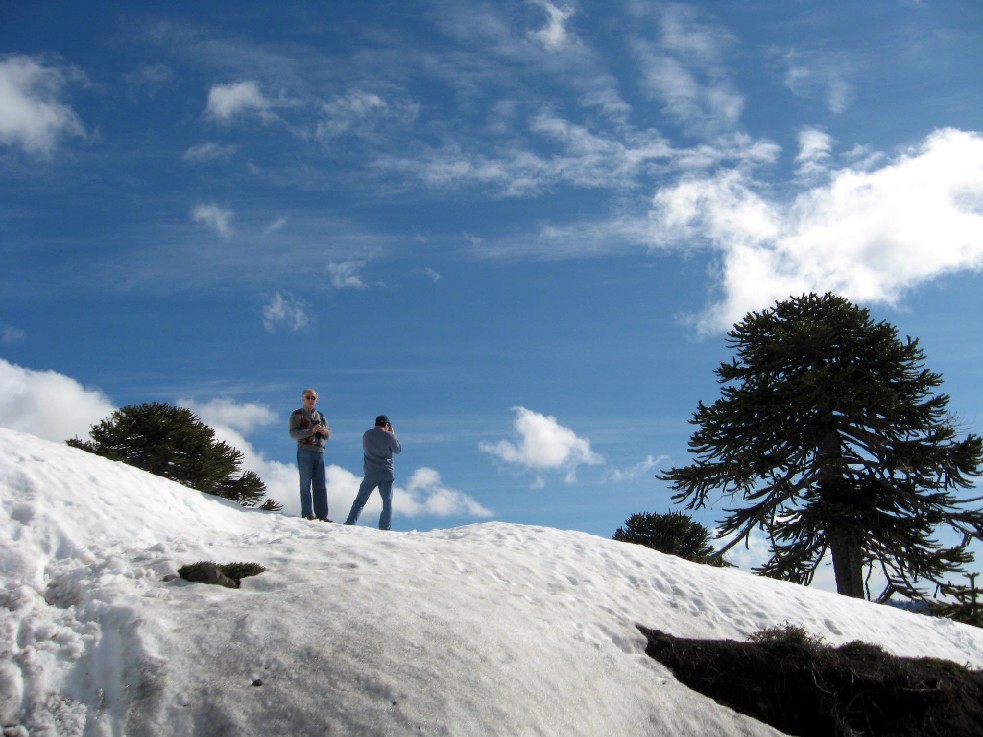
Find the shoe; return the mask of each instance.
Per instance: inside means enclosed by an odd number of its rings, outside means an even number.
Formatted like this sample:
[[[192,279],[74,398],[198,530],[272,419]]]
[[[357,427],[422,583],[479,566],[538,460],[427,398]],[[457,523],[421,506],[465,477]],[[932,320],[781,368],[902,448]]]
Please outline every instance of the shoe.
[[[316,518],[312,515],[309,515],[304,518],[309,521],[312,521]]]
[[[333,523],[333,520],[332,520],[328,518],[324,517],[322,518],[318,518],[318,520],[324,522]]]

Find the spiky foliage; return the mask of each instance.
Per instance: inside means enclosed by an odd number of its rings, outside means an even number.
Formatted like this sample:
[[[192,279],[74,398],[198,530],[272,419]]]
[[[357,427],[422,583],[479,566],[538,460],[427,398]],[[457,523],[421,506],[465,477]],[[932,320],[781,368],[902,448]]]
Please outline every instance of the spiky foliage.
[[[712,560],[715,565],[724,565],[720,558],[709,558],[714,551],[710,543],[710,532],[701,524],[693,520],[683,512],[675,511],[663,514],[651,513],[637,513],[630,516],[623,527],[619,527],[613,535],[614,540],[642,545],[664,553],[677,556],[695,562],[706,563]]]
[[[947,408],[949,396],[932,392],[942,384],[941,376],[924,368],[924,354],[916,339],[901,340],[892,324],[873,321],[868,312],[837,296],[812,294],[777,303],[771,310],[749,313],[727,336],[737,356],[717,369],[722,397],[709,407],[700,402],[690,422],[697,427],[688,444],[696,462],[661,474],[676,492],[672,500],[697,509],[721,494],[744,503],[728,511],[718,534],[730,539],[722,553],[760,527],[770,538],[772,558],[757,570],[764,575],[808,584],[828,551],[831,555],[838,592],[855,597],[869,596],[864,579],[865,566],[878,565],[888,583],[879,600],[896,593],[920,598],[919,580],[935,583],[973,560],[967,545],[983,533],[983,510],[966,508],[980,499],[959,499],[957,492],[969,487],[983,460],[982,440],[972,433],[960,442]],[[933,537],[941,527],[956,532],[957,543],[945,547]]]
[[[131,465],[153,474],[165,477],[192,488],[238,502],[244,506],[255,506],[266,495],[266,487],[258,475],[250,471],[239,474],[244,454],[225,443],[216,441],[213,429],[202,422],[191,410],[162,403],[145,403],[123,407],[91,428],[89,442],[75,438],[66,442],[71,446]],[[266,500],[260,508],[275,511],[281,508],[274,500]]]
[[[939,588],[939,593],[948,598],[941,601],[932,601],[928,611],[935,616],[947,618],[961,623],[983,628],[983,590],[977,587],[976,580],[978,573],[963,574],[969,581],[968,585],[950,584],[942,584]]]

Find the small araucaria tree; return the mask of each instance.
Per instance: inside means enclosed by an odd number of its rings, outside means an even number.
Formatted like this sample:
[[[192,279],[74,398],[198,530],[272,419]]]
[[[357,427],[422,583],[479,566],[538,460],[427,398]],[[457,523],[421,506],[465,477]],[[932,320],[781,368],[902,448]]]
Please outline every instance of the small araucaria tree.
[[[719,494],[744,502],[729,511],[717,535],[730,538],[720,555],[759,527],[770,538],[771,558],[756,571],[762,575],[808,584],[827,552],[831,556],[838,593],[858,597],[869,596],[863,572],[877,565],[887,582],[880,601],[894,593],[921,598],[920,581],[938,583],[973,560],[968,544],[983,535],[983,509],[969,507],[980,499],[960,499],[957,492],[971,486],[971,477],[980,475],[983,445],[976,434],[957,441],[955,423],[947,411],[949,396],[932,392],[943,383],[940,375],[923,368],[924,354],[916,340],[901,341],[893,325],[873,321],[868,312],[837,296],[812,294],[778,303],[771,310],[749,313],[727,336],[738,356],[717,368],[722,397],[709,407],[700,402],[690,422],[698,427],[688,443],[696,462],[664,473],[659,477],[672,483],[675,501],[697,509]],[[955,543],[945,546],[934,537],[941,527],[954,534]]]
[[[709,563],[719,566],[726,565],[721,558],[711,557],[714,551],[710,543],[711,533],[701,524],[693,520],[683,512],[676,511],[663,514],[649,513],[637,513],[630,516],[623,527],[619,527],[612,538],[619,541],[642,545],[661,552],[699,563]]]
[[[259,476],[251,471],[239,474],[243,456],[240,451],[214,438],[214,430],[202,422],[191,410],[162,403],[147,403],[123,407],[90,429],[91,442],[75,438],[66,442],[70,445],[115,460],[124,462],[153,474],[168,478],[191,488],[238,502],[244,506],[256,506],[265,495],[267,489]],[[259,508],[275,511],[282,507],[269,498]]]

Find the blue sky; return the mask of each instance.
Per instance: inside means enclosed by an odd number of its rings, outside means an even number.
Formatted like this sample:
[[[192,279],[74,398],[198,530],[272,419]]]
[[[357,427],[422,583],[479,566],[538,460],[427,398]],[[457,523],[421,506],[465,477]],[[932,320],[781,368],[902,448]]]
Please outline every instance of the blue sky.
[[[631,513],[671,509],[657,470],[688,462],[689,418],[699,402],[719,397],[713,369],[729,357],[723,334],[742,315],[807,291],[834,291],[918,337],[968,431],[983,431],[983,392],[979,387],[983,245],[982,5],[966,2],[568,2],[536,0],[264,3],[238,1],[201,3],[0,3],[0,419],[0,423],[56,439],[80,434],[115,407],[145,401],[185,402],[238,444],[281,502],[297,507],[287,418],[305,386],[315,386],[335,434],[329,445],[332,516],[341,516],[360,470],[360,435],[378,412],[390,414],[406,450],[398,462],[396,529],[428,529],[490,519],[557,526],[610,535]],[[720,508],[698,516],[711,526]]]

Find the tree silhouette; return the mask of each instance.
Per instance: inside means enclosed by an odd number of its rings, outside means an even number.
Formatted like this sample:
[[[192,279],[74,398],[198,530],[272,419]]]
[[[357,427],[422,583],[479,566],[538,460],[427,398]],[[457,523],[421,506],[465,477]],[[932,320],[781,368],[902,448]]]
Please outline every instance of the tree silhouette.
[[[956,492],[971,486],[970,477],[979,476],[983,450],[980,438],[972,433],[959,442],[953,418],[947,413],[949,396],[932,392],[943,383],[940,375],[923,368],[924,355],[916,339],[900,340],[893,325],[873,321],[868,312],[837,296],[812,294],[778,303],[771,310],[749,313],[727,336],[737,356],[717,369],[722,397],[709,407],[700,402],[690,423],[698,427],[688,443],[695,462],[663,473],[660,478],[672,482],[675,500],[691,509],[705,506],[713,494],[743,501],[723,519],[719,536],[731,538],[721,554],[759,527],[769,535],[772,557],[756,571],[765,575],[808,584],[821,560],[830,552],[838,593],[859,597],[867,595],[864,567],[877,565],[888,583],[879,600],[897,592],[920,599],[919,580],[936,583],[974,559],[967,546],[983,532],[983,510],[965,508],[980,499],[959,499]],[[939,528],[949,528],[959,540],[946,547],[933,537]]]

